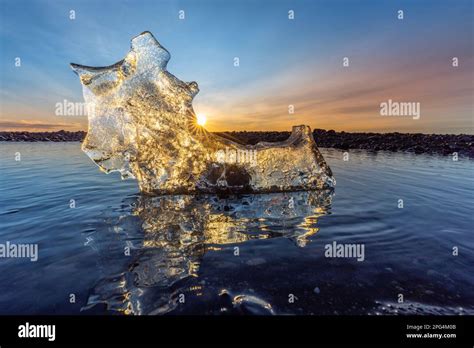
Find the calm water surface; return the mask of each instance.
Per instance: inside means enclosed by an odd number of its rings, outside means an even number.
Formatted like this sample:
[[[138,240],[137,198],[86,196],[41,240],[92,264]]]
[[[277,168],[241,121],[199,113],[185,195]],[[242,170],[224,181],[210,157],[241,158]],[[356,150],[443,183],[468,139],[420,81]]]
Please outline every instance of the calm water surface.
[[[307,192],[241,196],[237,197],[193,196],[141,197],[135,181],[122,181],[117,173],[105,175],[81,152],[79,143],[0,143],[0,243],[39,243],[39,260],[0,258],[0,314],[374,314],[474,314],[474,213],[474,161],[462,158],[456,163],[449,157],[361,151],[350,151],[349,161],[343,161],[343,153],[337,150],[321,149],[337,180],[336,192]],[[361,263],[354,258],[325,258],[325,245],[334,243],[359,243],[364,245],[365,259]],[[453,257],[453,247],[458,247],[459,255]],[[398,199],[403,199],[403,209],[398,208]],[[21,153],[21,161],[15,161],[16,152]],[[69,303],[71,294],[75,295],[76,303]],[[403,294],[404,302],[398,303],[399,294]],[[72,199],[76,208],[69,207]]]

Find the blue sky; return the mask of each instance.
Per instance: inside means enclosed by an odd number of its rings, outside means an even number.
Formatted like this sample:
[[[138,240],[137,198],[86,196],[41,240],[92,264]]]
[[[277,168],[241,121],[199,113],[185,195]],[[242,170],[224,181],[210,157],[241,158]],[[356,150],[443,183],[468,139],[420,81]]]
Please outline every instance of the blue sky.
[[[422,1],[332,0],[258,1],[242,0],[135,1],[78,1],[0,0],[1,18],[0,36],[1,40],[0,129],[26,130],[87,129],[86,117],[54,116],[55,104],[63,100],[82,101],[82,89],[78,79],[69,66],[70,62],[92,66],[105,66],[122,59],[129,49],[131,38],[148,29],[172,55],[167,69],[183,81],[197,81],[201,90],[194,102],[195,111],[207,114],[209,130],[287,130],[294,124],[308,123],[311,127],[351,131],[384,131],[458,133],[473,133],[473,2],[469,0]],[[407,118],[384,118],[379,115],[379,104],[388,99],[421,102],[422,116],[415,122]],[[459,67],[453,68],[450,61],[455,55],[460,61]],[[342,57],[350,57],[350,67],[342,67]],[[295,10],[295,20],[288,20],[288,10]],[[288,104],[295,105],[295,114],[288,114]],[[397,19],[398,9],[404,10],[404,20]],[[76,20],[69,20],[69,10],[75,10]],[[240,65],[237,69],[233,64],[234,57],[239,57]],[[177,15],[184,9],[186,18],[181,21]],[[21,67],[14,66],[16,56],[21,58]]]

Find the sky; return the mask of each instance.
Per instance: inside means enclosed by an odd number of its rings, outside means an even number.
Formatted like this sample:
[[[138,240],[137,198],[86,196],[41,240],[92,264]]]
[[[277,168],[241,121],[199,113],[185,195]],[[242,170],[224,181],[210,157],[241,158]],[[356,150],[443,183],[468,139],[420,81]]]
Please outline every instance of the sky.
[[[186,1],[108,0],[57,1],[35,0],[0,0],[0,130],[32,131],[87,130],[87,116],[63,116],[55,114],[57,103],[83,101],[81,83],[69,66],[71,62],[91,66],[107,66],[121,60],[129,50],[131,38],[148,29],[172,55],[167,70],[183,81],[197,81],[200,91],[193,101],[194,110],[207,116],[206,129],[211,131],[254,130],[290,130],[292,125],[306,124],[312,127],[338,131],[369,132],[474,133],[474,93],[473,0],[410,0],[406,1],[354,0],[190,0]],[[382,116],[380,104],[388,101],[420,103],[420,117]],[[234,66],[234,57],[239,57],[239,67]],[[288,19],[290,10],[294,11],[294,19]],[[348,58],[349,66],[343,66],[344,57]],[[453,66],[453,57],[458,58],[458,66]],[[178,18],[182,9],[186,19]],[[293,105],[295,112],[289,113],[289,105]],[[403,19],[399,19],[399,10],[403,10]],[[76,18],[70,19],[72,9]]]

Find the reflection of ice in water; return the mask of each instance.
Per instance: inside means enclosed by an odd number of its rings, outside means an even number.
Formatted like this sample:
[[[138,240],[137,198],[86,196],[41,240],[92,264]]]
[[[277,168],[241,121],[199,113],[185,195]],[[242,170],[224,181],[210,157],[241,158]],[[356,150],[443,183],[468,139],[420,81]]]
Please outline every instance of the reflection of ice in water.
[[[109,276],[98,284],[89,299],[89,308],[98,303],[106,303],[110,310],[123,311],[129,314],[155,314],[170,312],[179,304],[180,296],[185,290],[199,293],[205,285],[199,284],[199,269],[202,258],[209,251],[217,251],[229,244],[237,246],[250,240],[283,237],[291,239],[297,247],[304,247],[309,241],[309,237],[318,231],[317,222],[319,217],[328,213],[333,191],[303,191],[299,192],[267,194],[222,198],[213,195],[199,196],[184,195],[180,196],[140,197],[133,208],[133,214],[122,216],[117,224],[113,222],[112,231],[141,229],[143,234],[141,245],[136,244],[127,270],[123,269],[116,275]],[[271,305],[256,297],[236,294],[229,300],[230,306],[249,305],[272,313]],[[117,262],[116,258],[106,255],[104,262]],[[197,280],[190,288],[185,286],[188,279]],[[100,253],[110,253],[111,248],[107,245]],[[257,259],[247,261],[257,263],[266,261]],[[124,259],[123,255],[117,254],[117,258]],[[128,236],[128,239],[137,240],[137,238]],[[222,296],[230,296],[224,291]],[[210,265],[220,267],[224,265]]]
[[[83,88],[84,99],[93,111],[88,115],[89,127],[82,148],[91,159],[105,172],[119,171],[123,177],[135,177],[142,192],[158,194],[181,193],[214,193],[222,191],[241,192],[271,192],[334,188],[335,182],[332,172],[318,149],[309,126],[294,126],[291,135],[287,140],[273,143],[261,142],[255,145],[243,145],[226,138],[208,132],[198,125],[192,106],[192,100],[199,90],[196,82],[185,83],[168,72],[166,67],[171,55],[149,32],[145,32],[132,39],[130,51],[123,60],[111,66],[99,68],[72,64],[72,68],[79,75]]]

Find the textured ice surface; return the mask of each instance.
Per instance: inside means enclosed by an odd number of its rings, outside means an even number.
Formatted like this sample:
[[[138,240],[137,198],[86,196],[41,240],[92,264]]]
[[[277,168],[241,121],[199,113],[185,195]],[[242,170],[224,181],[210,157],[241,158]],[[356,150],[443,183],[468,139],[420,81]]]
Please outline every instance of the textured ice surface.
[[[142,192],[159,194],[227,191],[236,192],[271,192],[331,188],[336,184],[331,171],[318,149],[308,126],[295,126],[289,139],[276,143],[261,143],[245,146],[210,133],[196,124],[196,117],[192,107],[192,100],[199,90],[196,82],[185,83],[165,70],[171,54],[148,32],[144,32],[131,40],[131,49],[124,59],[111,66],[98,68],[71,64],[74,71],[79,75],[83,88],[84,99],[88,106],[89,130],[82,146],[83,151],[105,172],[120,171],[123,177],[136,177]]]

